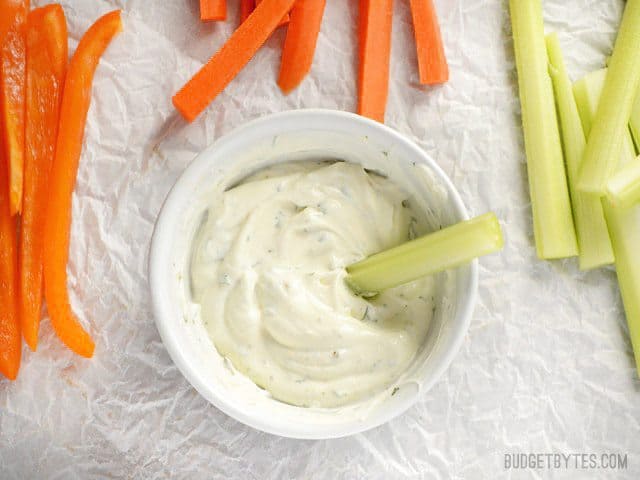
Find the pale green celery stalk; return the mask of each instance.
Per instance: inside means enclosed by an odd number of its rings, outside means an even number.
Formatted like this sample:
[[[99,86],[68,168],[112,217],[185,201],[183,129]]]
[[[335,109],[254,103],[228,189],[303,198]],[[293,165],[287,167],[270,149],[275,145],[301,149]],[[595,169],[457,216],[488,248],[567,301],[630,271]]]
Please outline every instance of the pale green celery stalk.
[[[613,263],[614,257],[601,201],[597,195],[581,192],[577,189],[578,172],[586,144],[586,140],[573,93],[572,85],[567,72],[557,36],[554,32],[546,37],[546,41],[549,60],[549,69],[554,89],[568,178],[571,201],[579,249],[579,265],[581,269],[586,270]]]
[[[602,69],[588,74],[580,80],[574,83],[573,88],[575,98],[584,132],[588,136],[592,128],[595,124],[595,115],[601,100],[608,77],[608,69]],[[628,129],[620,139],[620,158],[618,161],[618,170],[632,161],[636,158],[634,144]]]
[[[625,209],[613,207],[605,196],[602,201],[614,252],[617,276],[626,315],[627,322],[637,370],[640,375],[640,263],[637,252],[640,245],[640,206]],[[588,75],[574,85],[574,90],[585,133],[590,131],[592,123],[600,98],[605,79],[606,71],[599,71]],[[635,151],[629,131],[622,138],[622,143],[620,163],[621,168],[638,161],[635,156]]]
[[[636,149],[640,154],[640,88],[636,95],[636,99],[632,110],[629,122],[629,127],[633,136],[636,145]]]
[[[509,0],[519,89],[532,210],[537,254],[540,258],[547,259],[568,257],[578,255],[578,249],[570,202],[562,150],[551,81],[548,70],[548,62],[544,36],[541,0]]]
[[[640,156],[639,158],[620,169],[615,175],[611,177],[607,185],[607,197],[612,206],[616,208],[629,208],[640,202]]]
[[[598,105],[593,121],[593,128],[590,132],[579,177],[579,188],[584,191],[604,195],[607,181],[617,170],[623,145],[622,139],[628,132],[628,126],[636,94],[640,85],[640,0],[627,0],[622,20],[608,68],[608,73],[602,93],[602,100]]]
[[[347,267],[347,283],[355,292],[366,296],[436,273],[465,264],[473,259],[502,249],[504,242],[501,229],[495,214],[488,213],[472,219],[455,224],[371,256],[362,261]]]

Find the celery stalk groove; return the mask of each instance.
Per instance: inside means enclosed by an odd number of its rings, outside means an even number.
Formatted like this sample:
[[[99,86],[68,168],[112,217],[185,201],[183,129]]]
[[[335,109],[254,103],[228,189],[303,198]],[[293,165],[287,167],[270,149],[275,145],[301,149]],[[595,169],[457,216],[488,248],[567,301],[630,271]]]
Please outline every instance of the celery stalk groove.
[[[365,295],[372,294],[412,281],[418,278],[462,265],[480,256],[496,252],[503,247],[504,242],[499,222],[493,213],[487,213],[476,218],[458,223],[374,255],[347,267],[347,283],[354,292]]]
[[[554,89],[569,183],[569,187],[579,250],[579,264],[581,269],[585,270],[613,263],[614,257],[601,201],[598,196],[578,191],[577,185],[579,168],[586,145],[586,141],[578,110],[573,93],[572,85],[566,70],[557,35],[555,33],[547,36],[546,41],[549,60],[549,68]]]
[[[602,94],[602,99],[599,103],[593,121],[593,127],[590,132],[579,177],[579,188],[584,191],[604,195],[607,181],[617,170],[623,145],[623,138],[628,134],[628,126],[636,94],[640,85],[640,0],[627,0],[621,24],[609,65],[607,76]]]
[[[542,259],[560,258],[578,255],[578,249],[568,190],[551,80],[548,70],[548,62],[544,36],[541,0],[509,0],[518,79],[525,147],[537,254]]]
[[[637,253],[640,242],[640,206],[629,208],[614,208],[605,196],[602,201],[615,257],[616,271],[620,290],[625,310],[631,343],[634,353],[636,368],[640,375],[640,263],[637,259]],[[606,69],[588,75],[574,85],[574,90],[585,133],[590,131],[605,81]],[[637,162],[631,134],[628,130],[622,138],[620,164],[623,168],[627,165]]]

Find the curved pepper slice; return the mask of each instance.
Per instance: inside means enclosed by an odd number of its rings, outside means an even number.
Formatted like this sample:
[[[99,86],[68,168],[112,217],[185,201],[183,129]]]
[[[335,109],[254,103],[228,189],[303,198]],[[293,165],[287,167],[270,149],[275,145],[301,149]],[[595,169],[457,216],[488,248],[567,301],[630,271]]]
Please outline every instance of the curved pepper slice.
[[[90,103],[93,76],[101,56],[114,36],[122,30],[120,11],[116,10],[105,15],[93,24],[81,39],[68,67],[60,114],[60,121],[55,154],[49,185],[49,201],[45,226],[45,252],[43,264],[44,268],[45,295],[52,324],[57,335],[70,349],[82,356],[92,357],[94,349],[94,342],[77,320],[71,309],[68,296],[66,267],[68,259],[69,240],[71,221],[71,202],[83,140],[86,118]]]
[[[26,137],[23,202],[19,251],[20,318],[24,340],[32,351],[36,350],[43,291],[43,239],[48,190],[48,178],[54,155],[58,126],[60,105],[68,59],[66,19],[62,7],[57,3],[30,11],[27,22],[27,52],[25,133]]]
[[[27,16],[29,9],[29,0],[0,0],[0,100],[2,104],[3,119],[2,124],[5,140],[4,146],[8,163],[8,177],[6,183],[9,188],[11,215],[21,212],[22,200],[25,128],[24,118],[25,100],[25,65],[26,49],[25,36]]]

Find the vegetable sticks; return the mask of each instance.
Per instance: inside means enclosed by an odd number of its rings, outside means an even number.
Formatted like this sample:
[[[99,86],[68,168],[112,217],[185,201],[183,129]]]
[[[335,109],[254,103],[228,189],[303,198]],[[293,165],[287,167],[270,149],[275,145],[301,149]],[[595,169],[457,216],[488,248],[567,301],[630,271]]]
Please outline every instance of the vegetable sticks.
[[[640,202],[640,157],[634,161],[620,168],[618,172],[611,177],[607,184],[607,197],[612,206],[616,208],[629,208]]]
[[[7,184],[7,163],[4,149],[0,149],[0,306],[0,373],[12,381],[17,377],[21,358],[21,338],[17,299],[16,231],[16,223],[10,212],[10,202]],[[0,136],[0,147],[2,147],[2,140]]]
[[[477,257],[495,252],[503,248],[504,242],[499,222],[494,213],[489,213],[439,230],[369,257],[362,261],[347,267],[348,276],[346,280],[352,290],[365,296],[412,281],[418,278],[462,265]]]
[[[593,127],[589,136],[579,176],[579,188],[584,191],[591,192],[601,195],[605,194],[606,182],[617,169],[623,145],[623,138],[628,134],[628,126],[634,101],[640,85],[640,0],[628,0],[624,12],[623,17],[609,65],[601,100],[593,120]]]
[[[317,40],[320,30],[326,0],[297,0],[290,14],[291,19],[288,27],[282,54],[281,66],[278,80],[278,84],[284,93],[288,93],[299,85],[310,69],[313,61]]]
[[[640,149],[640,95],[636,94],[636,99],[633,106],[629,122],[629,127],[631,131],[637,150]],[[640,93],[640,87],[639,90]]]
[[[432,0],[410,0],[410,7],[412,15],[416,46],[420,83],[429,85],[447,82],[449,78],[449,70],[445,54],[439,25],[435,9]]]
[[[187,121],[191,122],[206,108],[240,71],[249,61],[276,28],[283,15],[289,11],[296,0],[263,0],[231,36],[222,47],[173,97],[173,103],[175,107]]]
[[[578,250],[563,159],[563,155],[555,108],[552,84],[548,70],[548,61],[544,37],[542,10],[540,0],[509,0],[517,70],[522,118],[537,255],[543,259],[549,259],[573,256],[578,254]]]
[[[391,43],[392,18],[393,0],[360,0],[359,42],[358,101],[358,113],[383,123],[387,102],[389,78],[389,66]]]
[[[282,18],[278,24],[277,26],[280,27],[286,25],[290,22],[290,14],[288,13],[286,13]],[[256,6],[262,2],[264,0],[254,0]]]
[[[45,283],[45,296],[52,324],[57,335],[70,349],[82,356],[92,357],[95,344],[89,335],[82,327],[71,310],[67,289],[67,267],[71,218],[71,203],[81,151],[87,114],[90,104],[93,77],[101,56],[115,35],[122,30],[120,11],[116,10],[105,15],[97,20],[82,37],[68,67],[60,113],[60,120],[54,160],[51,175],[45,231],[44,279]]]
[[[255,0],[240,0],[240,23],[243,23],[249,16],[254,9],[255,7]]]
[[[640,246],[640,206],[627,209],[613,208],[606,198],[603,198],[603,205],[615,257],[616,272],[626,315],[630,338],[635,357],[636,369],[640,374],[640,263],[637,259],[638,244]],[[574,84],[574,90],[585,133],[591,130],[599,102],[604,101],[603,90],[607,74],[605,69],[590,74]],[[635,156],[635,151],[630,135],[628,131],[622,138],[622,146],[620,163],[622,167],[638,161]]]
[[[227,0],[200,0],[200,17],[202,21],[220,21],[226,19]]]
[[[2,128],[5,140],[5,151],[9,166],[7,183],[9,190],[11,215],[21,213],[22,207],[23,172],[24,164],[24,135],[25,87],[25,66],[26,48],[25,37],[27,16],[29,9],[29,0],[0,0],[0,102],[2,106],[3,118],[0,124]]]
[[[48,178],[54,155],[58,128],[60,105],[68,59],[66,19],[60,4],[51,4],[30,12],[28,19],[27,42],[26,107],[26,136],[24,197],[19,246],[20,317],[23,337],[32,351],[36,350],[43,291],[44,224],[48,200]]]
[[[613,263],[614,258],[601,200],[597,195],[582,192],[578,190],[577,185],[579,168],[584,152],[586,141],[571,82],[568,76],[556,33],[547,36],[546,41],[549,63],[549,69],[554,89],[560,126],[573,212],[579,249],[579,264],[581,269],[585,270]]]

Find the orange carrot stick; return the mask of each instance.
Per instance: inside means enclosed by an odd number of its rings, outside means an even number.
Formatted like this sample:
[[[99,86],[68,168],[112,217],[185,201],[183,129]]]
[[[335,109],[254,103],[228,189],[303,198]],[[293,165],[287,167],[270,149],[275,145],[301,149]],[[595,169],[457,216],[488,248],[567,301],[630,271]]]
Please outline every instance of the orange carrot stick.
[[[71,350],[85,357],[92,357],[94,349],[94,342],[77,320],[71,309],[68,297],[66,268],[69,254],[69,240],[71,221],[71,203],[82,146],[86,119],[90,103],[93,77],[101,56],[114,36],[122,30],[120,11],[113,11],[98,19],[88,30],[81,39],[68,67],[62,99],[55,155],[49,181],[49,200],[45,225],[45,252],[43,261],[44,271],[45,296],[52,324],[57,335]]]
[[[9,163],[8,178],[11,214],[14,215],[21,212],[22,204],[23,173],[24,157],[24,127],[25,91],[25,67],[26,47],[25,40],[26,22],[29,5],[29,0],[0,0],[0,97],[4,113],[3,125],[6,155]]]
[[[360,0],[359,38],[360,42],[359,48],[358,107],[358,113],[383,123],[388,93],[389,65],[391,42],[393,0]]]
[[[243,23],[249,16],[254,9],[255,7],[255,0],[240,0],[240,23]]]
[[[173,97],[173,103],[175,107],[187,121],[193,121],[207,106],[229,83],[249,61],[276,28],[279,21],[292,7],[296,0],[263,0],[245,21],[236,30],[222,47]]]
[[[66,21],[62,7],[58,4],[51,4],[29,12],[27,24],[26,103],[25,124],[26,147],[25,152],[24,197],[19,246],[19,257],[20,316],[23,338],[32,351],[36,350],[43,292],[43,275],[42,268],[44,227],[48,196],[48,177],[54,155],[59,118],[59,110],[68,58]]]
[[[320,29],[326,0],[297,0],[290,14],[291,19],[288,27],[283,50],[278,84],[284,93],[288,93],[300,84],[309,71],[312,64],[318,36]]]
[[[0,372],[10,380],[14,380],[17,376],[20,364],[21,354],[20,322],[18,314],[17,295],[16,228],[16,223],[10,212],[10,204],[7,175],[8,165],[5,155],[5,151],[1,135],[0,138]]]
[[[418,62],[420,83],[425,84],[440,84],[448,81],[449,77],[449,70],[445,54],[439,25],[435,9],[432,0],[410,0],[410,5],[413,21]]]
[[[366,36],[368,12],[369,0],[359,0],[358,29],[358,59],[359,63],[358,84],[358,90],[360,90],[360,84],[362,64],[361,60],[364,58],[364,49]]]
[[[226,19],[226,11],[227,9],[226,0],[200,0],[200,17],[202,21],[218,21]]]
[[[278,24],[278,27],[286,25],[290,22],[290,17],[289,13],[286,13],[282,18]],[[264,0],[255,0],[255,4],[256,6],[262,2]]]

